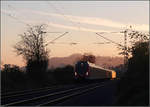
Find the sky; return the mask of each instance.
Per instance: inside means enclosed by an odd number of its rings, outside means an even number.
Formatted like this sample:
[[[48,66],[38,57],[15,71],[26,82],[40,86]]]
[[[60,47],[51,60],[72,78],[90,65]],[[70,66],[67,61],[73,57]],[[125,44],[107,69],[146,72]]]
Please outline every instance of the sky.
[[[49,57],[63,57],[68,56],[75,53],[80,53],[82,54],[87,53],[91,53],[95,55],[104,56],[112,56],[110,57],[118,56],[119,51],[116,45],[112,43],[107,43],[108,41],[95,34],[98,32],[107,32],[102,34],[103,36],[123,45],[124,41],[124,36],[120,31],[127,29],[131,25],[133,29],[144,32],[149,32],[149,1],[1,1],[1,60],[2,64],[15,64],[20,66],[24,66],[25,62],[20,55],[18,57],[14,51],[13,47],[20,39],[18,35],[24,33],[28,27],[27,24],[33,25],[46,24],[48,25],[47,30],[49,32],[61,32],[59,33],[48,33],[46,39],[47,43],[65,32],[69,32],[64,36],[57,40],[55,44],[50,44],[46,47],[51,50],[50,51]],[[69,44],[74,42],[79,44],[73,45]],[[130,45],[130,41],[128,38],[128,45]],[[106,43],[104,44],[95,44],[97,43]],[[109,33],[111,32],[119,32],[117,33]]]

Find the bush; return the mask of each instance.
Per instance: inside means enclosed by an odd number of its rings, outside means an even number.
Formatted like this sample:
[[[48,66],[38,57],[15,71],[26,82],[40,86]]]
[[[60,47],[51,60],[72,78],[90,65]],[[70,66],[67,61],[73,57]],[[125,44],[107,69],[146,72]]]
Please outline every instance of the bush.
[[[53,70],[53,72],[50,70],[46,71],[48,72],[44,72],[40,69],[45,65],[36,66],[36,63],[31,63],[32,67],[29,69],[31,70],[38,74],[36,75],[32,74],[32,72],[29,73],[21,71],[19,67],[17,66],[7,64],[4,68],[1,73],[1,85],[2,93],[9,91],[15,91],[31,89],[36,88],[49,87],[53,85],[64,84],[68,84],[73,83],[74,78],[73,77],[73,67],[69,65],[65,67],[61,68],[57,68]],[[36,72],[35,71],[36,69]]]
[[[46,70],[47,72],[48,61],[47,60],[43,60],[39,61],[40,60],[35,60],[33,61],[29,60],[27,64],[27,68],[26,66],[27,70],[27,74],[30,80],[31,81],[35,84],[39,85],[44,86],[45,80],[46,82],[47,77]]]
[[[56,79],[57,83],[72,83],[74,79],[73,76],[74,72],[73,74],[73,67],[69,65],[68,66],[61,68],[56,68],[54,71],[54,78]]]
[[[4,66],[8,66],[4,68],[1,73],[1,84],[2,92],[18,90],[24,89],[26,87],[26,83],[27,81],[26,76],[23,71],[20,70],[18,66],[10,65],[9,66],[6,65]]]
[[[147,42],[143,42],[139,44],[136,44],[132,52],[132,54],[133,56],[129,59],[128,64],[128,69],[126,73],[124,75],[120,80],[118,86],[118,98],[116,105],[129,105],[131,106],[136,105],[141,106],[145,106],[149,105],[149,52],[148,48],[149,44]]]

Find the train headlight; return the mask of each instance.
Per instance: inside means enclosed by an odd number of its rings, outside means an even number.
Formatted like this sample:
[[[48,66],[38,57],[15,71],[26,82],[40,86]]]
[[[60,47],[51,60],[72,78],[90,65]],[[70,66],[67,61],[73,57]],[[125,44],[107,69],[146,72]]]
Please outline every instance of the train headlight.
[[[90,73],[86,72],[86,76],[90,75],[88,74]]]
[[[77,72],[75,72],[75,76],[77,76]]]

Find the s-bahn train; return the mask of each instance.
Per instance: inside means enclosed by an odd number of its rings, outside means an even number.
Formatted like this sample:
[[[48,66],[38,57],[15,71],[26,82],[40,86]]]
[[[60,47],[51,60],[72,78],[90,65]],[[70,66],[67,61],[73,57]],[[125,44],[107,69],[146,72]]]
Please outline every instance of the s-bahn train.
[[[86,61],[79,61],[75,64],[74,71],[74,76],[76,80],[85,79],[92,79],[90,80],[95,79],[112,79],[116,78],[116,72],[113,70],[105,69],[101,67],[97,66],[94,64],[90,63]]]

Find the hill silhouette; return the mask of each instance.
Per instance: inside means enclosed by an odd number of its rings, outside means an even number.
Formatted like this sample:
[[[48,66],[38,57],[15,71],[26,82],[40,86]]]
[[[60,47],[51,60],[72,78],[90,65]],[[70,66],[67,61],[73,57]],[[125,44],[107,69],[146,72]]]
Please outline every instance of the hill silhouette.
[[[82,57],[82,54],[81,54],[75,53],[77,54],[73,54],[69,56],[65,57],[54,57],[50,58],[49,63],[49,68],[52,68],[63,67],[67,65],[74,65],[76,61]],[[96,56],[96,60],[95,64],[102,67],[106,68],[118,66],[118,65],[123,64],[123,58],[121,57],[117,57],[103,56]]]

